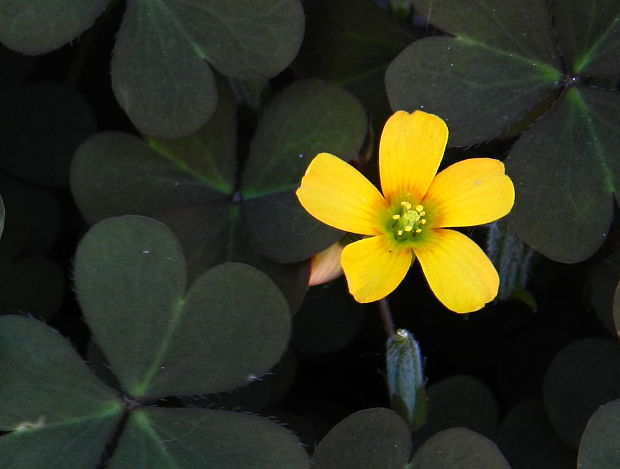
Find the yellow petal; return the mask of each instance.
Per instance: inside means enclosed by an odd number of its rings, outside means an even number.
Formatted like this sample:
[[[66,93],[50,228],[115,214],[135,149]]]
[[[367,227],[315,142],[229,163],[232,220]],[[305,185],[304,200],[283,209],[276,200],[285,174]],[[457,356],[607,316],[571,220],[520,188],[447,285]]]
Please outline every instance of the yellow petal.
[[[451,165],[436,176],[428,190],[424,203],[427,210],[432,211],[433,227],[456,227],[477,225],[491,222],[509,213],[514,203],[515,196],[513,183],[509,177],[505,175],[503,163],[495,159],[485,158],[472,158]]]
[[[447,229],[441,229],[432,231],[423,243],[413,248],[418,258],[431,289],[437,298],[449,309],[458,313],[467,313],[481,309],[484,305],[496,297],[499,285],[499,277],[493,265],[480,247],[462,233]]]
[[[443,120],[436,116],[420,111],[409,114],[403,111],[398,111],[388,119],[382,133],[379,152],[380,179],[383,193],[388,202],[392,202],[393,198],[409,194],[417,201],[422,199],[438,169],[442,159],[448,137],[448,129]]]
[[[324,250],[318,253],[311,258],[310,277],[308,281],[308,285],[311,286],[319,285],[330,281],[340,276],[343,272],[340,260],[341,254],[344,246],[340,242],[336,242]]]
[[[301,205],[313,216],[324,223],[336,228],[350,232],[367,235],[375,235],[379,233],[379,227],[380,219],[387,208],[387,204],[377,188],[352,166],[336,156],[326,153],[320,153],[310,163],[296,193]]]
[[[387,243],[383,236],[376,236],[358,241],[348,245],[344,248],[341,258],[342,265],[347,281],[350,292],[359,303],[366,303],[376,301],[385,297],[393,291],[398,286],[405,276],[411,264],[413,256],[411,249],[395,249]]]

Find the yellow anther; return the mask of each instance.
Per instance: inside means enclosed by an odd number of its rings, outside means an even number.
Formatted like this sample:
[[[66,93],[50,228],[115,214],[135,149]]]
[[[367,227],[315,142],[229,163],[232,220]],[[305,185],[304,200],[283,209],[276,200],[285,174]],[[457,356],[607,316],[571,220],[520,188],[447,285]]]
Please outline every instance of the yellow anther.
[[[405,225],[404,229],[407,233],[408,232],[412,231],[412,226],[408,226],[410,225],[406,226]]]
[[[422,230],[418,228],[418,229],[415,230],[415,233],[420,233]]]
[[[424,213],[420,213],[424,210],[424,207],[423,206],[418,204],[415,208],[415,210],[421,214],[422,216],[423,214]]]
[[[409,202],[405,201],[402,201],[401,204],[406,210],[410,210],[412,206]]]
[[[396,214],[392,216],[392,219],[397,220],[398,220],[402,217],[398,214]]]
[[[421,211],[423,212],[419,212],[420,217],[421,216],[425,216],[426,212],[425,214],[425,211]]]
[[[427,220],[426,222],[426,219],[423,219],[419,220],[419,223],[422,224],[426,224]]]
[[[403,230],[398,230],[397,233],[400,237],[403,233]]]

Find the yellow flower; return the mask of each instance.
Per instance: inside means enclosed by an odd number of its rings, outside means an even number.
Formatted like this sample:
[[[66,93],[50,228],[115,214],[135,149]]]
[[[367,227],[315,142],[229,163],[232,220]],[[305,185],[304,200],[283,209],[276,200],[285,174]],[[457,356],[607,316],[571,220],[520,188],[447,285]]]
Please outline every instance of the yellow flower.
[[[447,228],[484,224],[502,217],[510,211],[514,202],[514,188],[500,161],[488,158],[473,158],[456,163],[437,174],[448,137],[448,130],[444,122],[436,116],[419,111],[410,114],[399,110],[387,121],[381,137],[379,152],[379,167],[383,195],[362,174],[338,157],[327,153],[319,153],[311,162],[296,193],[301,204],[309,213],[322,222],[342,230],[368,236],[345,247],[340,258],[351,294],[361,303],[376,301],[388,295],[400,284],[416,256],[434,294],[447,308],[458,313],[477,311],[497,296],[499,280],[496,270],[483,251],[464,234]]]

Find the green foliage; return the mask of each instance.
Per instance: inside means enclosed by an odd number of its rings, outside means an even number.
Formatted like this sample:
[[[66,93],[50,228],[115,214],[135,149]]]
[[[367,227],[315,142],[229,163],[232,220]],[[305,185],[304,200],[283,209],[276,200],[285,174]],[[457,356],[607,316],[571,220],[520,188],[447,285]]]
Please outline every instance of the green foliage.
[[[612,192],[616,192],[620,170],[615,152],[620,142],[617,119],[620,114],[620,96],[611,86],[601,89],[594,77],[618,77],[619,7],[608,0],[594,6],[575,1],[494,2],[433,2],[429,0],[416,0],[413,5],[433,25],[455,37],[429,37],[412,44],[392,62],[386,75],[387,90],[393,109],[422,109],[444,116],[451,130],[451,145],[472,145],[498,136],[512,125],[525,123],[531,126],[514,145],[507,159],[507,171],[517,185],[516,204],[509,218],[509,226],[523,241],[550,258],[562,262],[578,262],[590,257],[601,245],[609,229],[613,212]]]
[[[0,437],[0,467],[11,469],[153,468],[266,469],[488,469],[604,469],[618,467],[620,375],[620,262],[617,188],[620,175],[620,6],[616,0],[474,0],[258,0],[0,0]],[[453,315],[438,303],[415,268],[390,298],[392,320],[351,299],[344,277],[308,289],[313,255],[333,244],[351,242],[353,237],[316,221],[299,205],[295,193],[311,159],[320,151],[335,154],[376,181],[377,140],[387,117],[396,109],[422,109],[445,118],[451,131],[445,165],[473,156],[503,158],[516,191],[516,205],[507,219],[489,227],[463,231],[485,247],[501,278],[497,300],[473,315]],[[390,330],[409,330],[417,342],[393,340]]]

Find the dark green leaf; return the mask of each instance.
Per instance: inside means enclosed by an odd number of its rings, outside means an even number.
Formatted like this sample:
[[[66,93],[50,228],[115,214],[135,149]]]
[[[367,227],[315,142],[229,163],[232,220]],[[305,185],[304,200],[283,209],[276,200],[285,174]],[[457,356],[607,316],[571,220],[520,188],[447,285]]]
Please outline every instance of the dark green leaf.
[[[196,131],[209,119],[215,110],[217,101],[217,89],[212,71],[193,48],[192,43],[165,1],[130,0],[118,35],[111,66],[112,84],[117,100],[139,130],[144,134],[167,138],[176,138]]]
[[[62,422],[40,427],[13,432],[0,438],[0,466],[5,469],[94,469],[99,467],[103,451],[120,419],[120,415],[99,415],[87,417],[83,416],[66,423]],[[47,395],[41,399],[48,399]]]
[[[0,0],[0,41],[10,48],[26,54],[42,54],[58,48],[72,40],[88,28],[103,11],[109,0],[83,0],[77,2],[73,0]]]
[[[443,430],[453,427],[465,427],[494,439],[497,430],[498,420],[498,409],[494,396],[485,384],[473,377],[464,375],[456,375],[443,380],[427,388],[428,404],[428,416],[425,425],[418,429],[413,436],[414,447],[418,447],[431,436]]]
[[[386,74],[386,87],[392,108],[410,111],[419,109],[436,114],[444,119],[450,129],[450,145],[469,145],[493,138],[523,116],[555,86],[561,75],[555,68],[532,57],[524,57],[489,44],[481,43],[468,38],[429,37],[415,42],[401,53],[390,65]]]
[[[78,148],[71,169],[71,187],[74,198],[82,214],[88,222],[93,223],[108,217],[126,214],[137,214],[149,216],[159,216],[186,206],[202,206],[212,200],[221,198],[221,194],[209,188],[207,182],[200,178],[197,167],[201,164],[198,154],[191,167],[184,161],[179,158],[183,166],[150,148],[141,140],[131,135],[117,132],[106,132],[91,137]]]
[[[590,88],[571,88],[556,104],[554,108],[533,127],[524,133],[514,146],[507,161],[507,172],[513,179],[516,189],[516,199],[514,208],[508,219],[509,225],[525,242],[551,259],[561,262],[579,262],[591,256],[606,238],[613,215],[613,204],[612,193],[616,192],[620,178],[620,159],[616,157],[620,144],[620,93]]]
[[[320,152],[332,153],[348,161],[356,155],[362,144],[367,126],[365,113],[357,99],[337,86],[318,80],[306,80],[292,85],[274,99],[264,113],[251,145],[249,158],[243,175],[241,192],[244,199],[244,215],[252,227],[259,249],[279,262],[294,262],[302,260],[329,246],[341,236],[339,232],[320,223],[307,214],[296,199],[294,192],[309,162]]]
[[[411,463],[414,469],[510,469],[510,466],[495,444],[487,438],[466,428],[451,428],[438,433],[426,442],[415,454]]]
[[[81,94],[66,85],[46,83],[6,89],[2,96],[2,108],[0,116],[0,138],[3,142],[3,151],[0,157],[0,168],[21,179],[44,185],[63,185],[68,183],[71,159],[78,145],[95,131],[96,125],[92,109]]]
[[[217,191],[227,195],[232,194],[235,188],[237,164],[236,145],[237,124],[235,99],[229,86],[222,80],[218,80],[219,95],[217,108],[210,122],[196,132],[185,137],[174,140],[166,140],[150,139],[148,143],[154,149],[163,156],[174,162],[181,168],[192,174]]]
[[[261,417],[216,410],[143,408],[132,413],[110,464],[110,469],[133,469],[137,468],[164,469],[172,468],[183,469],[201,468],[210,469],[306,469],[308,465],[306,453],[294,436],[281,426]]]
[[[620,362],[620,348],[617,343],[597,338],[589,338],[579,340],[567,346],[554,358],[545,377],[544,390],[545,406],[555,430],[563,441],[570,446],[577,447],[579,440],[589,418],[598,406],[620,397],[620,368],[614,365]]]
[[[65,339],[41,322],[23,317],[10,315],[0,317],[0,374],[2,381],[0,388],[0,429],[13,432],[0,438],[0,466],[4,468],[94,468],[98,463],[107,440],[122,413],[122,405],[113,392],[96,378]]]
[[[315,469],[403,469],[407,462],[411,451],[410,433],[407,424],[395,413],[388,409],[380,408],[373,408],[359,411],[351,415],[334,427],[323,439],[314,453]]]
[[[438,3],[431,0],[413,0],[416,10],[424,19],[438,28],[460,38],[467,39],[493,49],[495,53],[508,53],[518,60],[532,60],[536,62],[543,62],[553,67],[559,67],[560,63],[555,42],[548,3],[546,0],[537,0],[502,2],[494,0],[480,0],[473,2],[463,2],[459,0],[444,0]]]
[[[580,441],[577,467],[581,469],[614,469],[620,467],[620,448],[618,438],[620,431],[620,400],[615,400],[597,409],[595,413],[590,417],[582,437]]]
[[[27,56],[13,51],[5,47],[0,44],[0,83],[7,83],[16,84],[22,82],[32,71],[36,63],[37,59],[31,56]]]
[[[371,122],[376,130],[380,129],[391,112],[385,91],[384,76],[387,66],[413,39],[411,28],[371,0],[314,0],[303,3],[307,18],[306,36],[296,62],[308,76],[327,79],[344,87],[358,97],[372,118]],[[351,21],[351,12],[355,12],[355,20]]]
[[[154,398],[177,394],[201,394],[234,389],[263,374],[276,363],[286,346],[290,327],[288,307],[280,292],[266,276],[250,266],[235,263],[223,264],[210,270],[196,280],[186,293],[186,279],[185,264],[179,243],[166,225],[143,217],[127,216],[105,220],[92,227],[78,247],[75,264],[75,280],[78,299],[95,337],[124,389],[138,398]]]
[[[269,78],[283,70],[293,60],[303,36],[303,13],[298,0],[271,0],[227,2],[196,0],[162,0],[151,2],[132,0],[128,4],[111,65],[113,87],[118,101],[142,133],[163,138],[175,138],[194,132],[203,125],[215,110],[217,95],[213,74],[205,59],[225,75],[252,80]]]
[[[500,427],[497,439],[497,444],[510,463],[512,469],[570,469],[575,467],[575,457],[574,450],[561,442],[550,423],[547,417],[542,401],[538,399],[532,399],[523,402],[512,409],[505,418]]]
[[[583,75],[616,76],[620,73],[620,4],[615,0],[593,0],[586,2],[578,0],[552,0],[551,5],[560,49],[569,68],[576,74]]]
[[[341,88],[325,81],[312,79],[298,82],[288,87],[273,100],[263,113],[251,145],[249,158],[243,174],[242,187],[242,195],[247,199],[297,188],[301,177],[313,157],[322,152],[332,153],[347,161],[356,156],[363,142],[367,127],[367,120],[364,110],[356,98]]]

